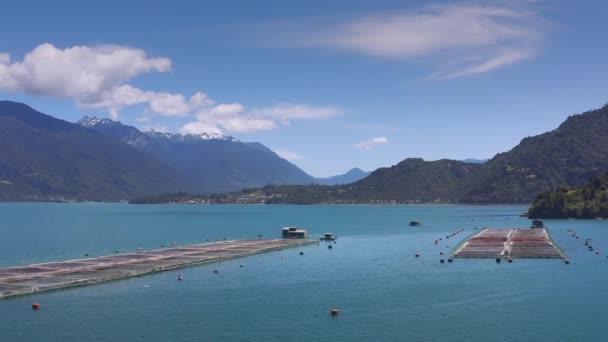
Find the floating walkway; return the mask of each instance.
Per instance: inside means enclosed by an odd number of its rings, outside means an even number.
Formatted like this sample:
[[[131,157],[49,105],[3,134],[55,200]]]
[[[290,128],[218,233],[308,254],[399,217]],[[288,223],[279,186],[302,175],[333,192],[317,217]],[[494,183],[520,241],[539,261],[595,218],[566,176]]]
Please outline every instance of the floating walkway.
[[[454,257],[465,258],[565,258],[562,252],[550,238],[547,230],[544,228],[522,229],[518,228],[506,229],[488,229],[483,230],[471,238],[455,251]]]
[[[314,241],[301,239],[276,239],[272,240],[235,240],[176,247],[141,252],[72,260],[68,261],[37,264],[22,267],[0,268],[0,298],[80,285],[100,282],[136,276],[154,272],[158,272],[198,264],[218,261],[282,249],[307,245],[314,243]]]

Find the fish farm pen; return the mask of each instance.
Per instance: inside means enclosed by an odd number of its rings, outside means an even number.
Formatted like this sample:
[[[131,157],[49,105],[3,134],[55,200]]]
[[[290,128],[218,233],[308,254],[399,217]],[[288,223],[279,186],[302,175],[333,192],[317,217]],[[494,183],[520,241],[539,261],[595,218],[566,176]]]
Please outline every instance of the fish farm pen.
[[[131,253],[72,260],[60,262],[53,262],[37,264],[20,267],[0,268],[0,298],[80,285],[88,284],[136,276],[193,265],[218,261],[288,248],[308,245],[316,242],[303,239],[275,239],[271,240],[235,240],[183,246]]]
[[[546,228],[542,228],[522,229],[518,228],[504,229],[492,229],[488,228],[483,230],[472,237],[458,248],[454,253],[454,257],[461,258],[497,258],[497,262],[499,258],[565,258],[562,252],[551,239]]]

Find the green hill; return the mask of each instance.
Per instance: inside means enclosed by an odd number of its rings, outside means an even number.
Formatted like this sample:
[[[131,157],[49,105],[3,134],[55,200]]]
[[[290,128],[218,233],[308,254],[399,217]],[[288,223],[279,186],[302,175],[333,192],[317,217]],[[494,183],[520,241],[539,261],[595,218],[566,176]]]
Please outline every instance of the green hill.
[[[592,177],[590,181],[582,187],[576,188],[562,188],[552,191],[543,192],[537,196],[528,212],[529,218],[584,218],[588,219],[593,218],[608,218],[608,174],[605,175]]]

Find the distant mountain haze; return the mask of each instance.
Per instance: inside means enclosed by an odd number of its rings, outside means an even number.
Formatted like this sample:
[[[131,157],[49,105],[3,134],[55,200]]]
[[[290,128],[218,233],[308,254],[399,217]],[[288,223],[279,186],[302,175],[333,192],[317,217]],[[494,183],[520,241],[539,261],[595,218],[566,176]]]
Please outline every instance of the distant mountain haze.
[[[332,185],[347,184],[355,182],[368,176],[371,172],[364,171],[359,168],[353,168],[343,174],[324,178],[316,178],[315,182],[318,184],[327,185]]]

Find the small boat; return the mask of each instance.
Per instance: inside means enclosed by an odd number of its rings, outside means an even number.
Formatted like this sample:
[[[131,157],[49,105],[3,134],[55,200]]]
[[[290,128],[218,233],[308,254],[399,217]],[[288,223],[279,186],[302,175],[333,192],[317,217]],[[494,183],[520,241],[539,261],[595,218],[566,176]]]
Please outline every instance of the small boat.
[[[411,221],[409,224],[409,226],[420,226],[423,224],[419,221]]]
[[[336,236],[331,233],[325,233],[323,237],[320,238],[321,241],[333,241],[337,239],[337,236]]]

